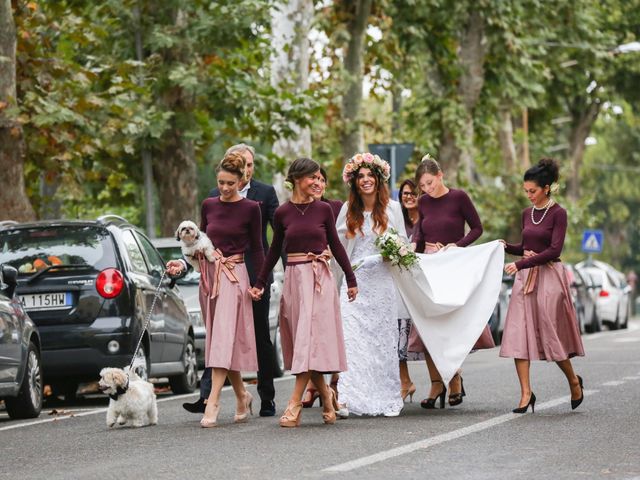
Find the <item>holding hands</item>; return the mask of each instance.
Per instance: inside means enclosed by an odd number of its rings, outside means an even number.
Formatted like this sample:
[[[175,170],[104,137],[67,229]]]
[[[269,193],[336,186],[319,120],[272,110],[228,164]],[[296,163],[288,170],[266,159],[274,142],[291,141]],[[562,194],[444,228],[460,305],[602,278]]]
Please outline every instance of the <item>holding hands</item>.
[[[260,289],[256,287],[250,287],[248,291],[253,301],[260,301],[264,292],[264,288]]]

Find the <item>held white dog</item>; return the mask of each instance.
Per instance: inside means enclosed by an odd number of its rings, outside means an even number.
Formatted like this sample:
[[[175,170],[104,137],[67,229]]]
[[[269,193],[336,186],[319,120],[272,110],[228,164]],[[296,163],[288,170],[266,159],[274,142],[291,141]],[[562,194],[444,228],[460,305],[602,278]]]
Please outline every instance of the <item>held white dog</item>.
[[[214,252],[214,247],[208,236],[202,232],[194,222],[190,221],[182,221],[176,232],[176,240],[181,241],[181,250],[186,259],[193,267],[196,271],[200,272],[200,267],[198,261],[197,254],[202,255],[210,262],[215,261]]]
[[[139,427],[157,424],[157,411],[156,398],[152,383],[143,380],[132,370],[127,374],[122,368],[103,368],[100,373],[99,389],[110,397],[106,420],[107,426],[112,428],[115,424],[124,425],[130,422],[133,427]]]

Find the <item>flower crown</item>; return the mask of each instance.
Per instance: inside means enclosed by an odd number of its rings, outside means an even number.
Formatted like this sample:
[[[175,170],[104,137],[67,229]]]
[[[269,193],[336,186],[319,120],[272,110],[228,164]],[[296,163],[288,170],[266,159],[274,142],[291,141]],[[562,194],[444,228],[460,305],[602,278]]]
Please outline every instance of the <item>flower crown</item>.
[[[368,152],[366,153],[358,153],[351,157],[345,165],[342,175],[343,181],[346,183],[351,183],[359,169],[364,167],[376,172],[386,181],[390,178],[390,165],[378,156]]]

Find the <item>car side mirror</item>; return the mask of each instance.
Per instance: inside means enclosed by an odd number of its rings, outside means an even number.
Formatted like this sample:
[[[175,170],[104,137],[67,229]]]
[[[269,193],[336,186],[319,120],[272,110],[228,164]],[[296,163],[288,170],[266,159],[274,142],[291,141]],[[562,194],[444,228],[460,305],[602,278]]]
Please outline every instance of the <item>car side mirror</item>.
[[[3,265],[2,270],[3,290],[8,297],[13,298],[17,285],[18,272],[15,268],[8,265]]]

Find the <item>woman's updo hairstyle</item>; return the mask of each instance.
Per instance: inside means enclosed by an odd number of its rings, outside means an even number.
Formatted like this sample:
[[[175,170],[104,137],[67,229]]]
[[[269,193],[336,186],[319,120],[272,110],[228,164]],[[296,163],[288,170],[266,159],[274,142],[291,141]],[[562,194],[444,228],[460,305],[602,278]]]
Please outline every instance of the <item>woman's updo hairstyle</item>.
[[[292,162],[288,170],[287,176],[285,181],[290,183],[291,187],[295,185],[295,180],[308,176],[312,175],[320,170],[320,165],[315,161],[309,158],[303,157],[297,159]]]
[[[425,174],[429,174],[435,176],[442,172],[442,170],[437,160],[436,160],[427,153],[422,159],[416,171],[415,176],[415,184],[419,186],[421,177]]]
[[[216,172],[224,171],[238,176],[241,181],[246,179],[246,162],[241,152],[237,151],[231,151],[233,152],[226,153],[224,157],[220,162],[216,170]]]
[[[551,195],[552,185],[558,181],[559,177],[559,168],[558,164],[554,159],[548,158],[542,158],[538,163],[538,164],[528,169],[524,175],[524,181],[532,181],[542,188],[549,186],[550,188],[546,195]]]

